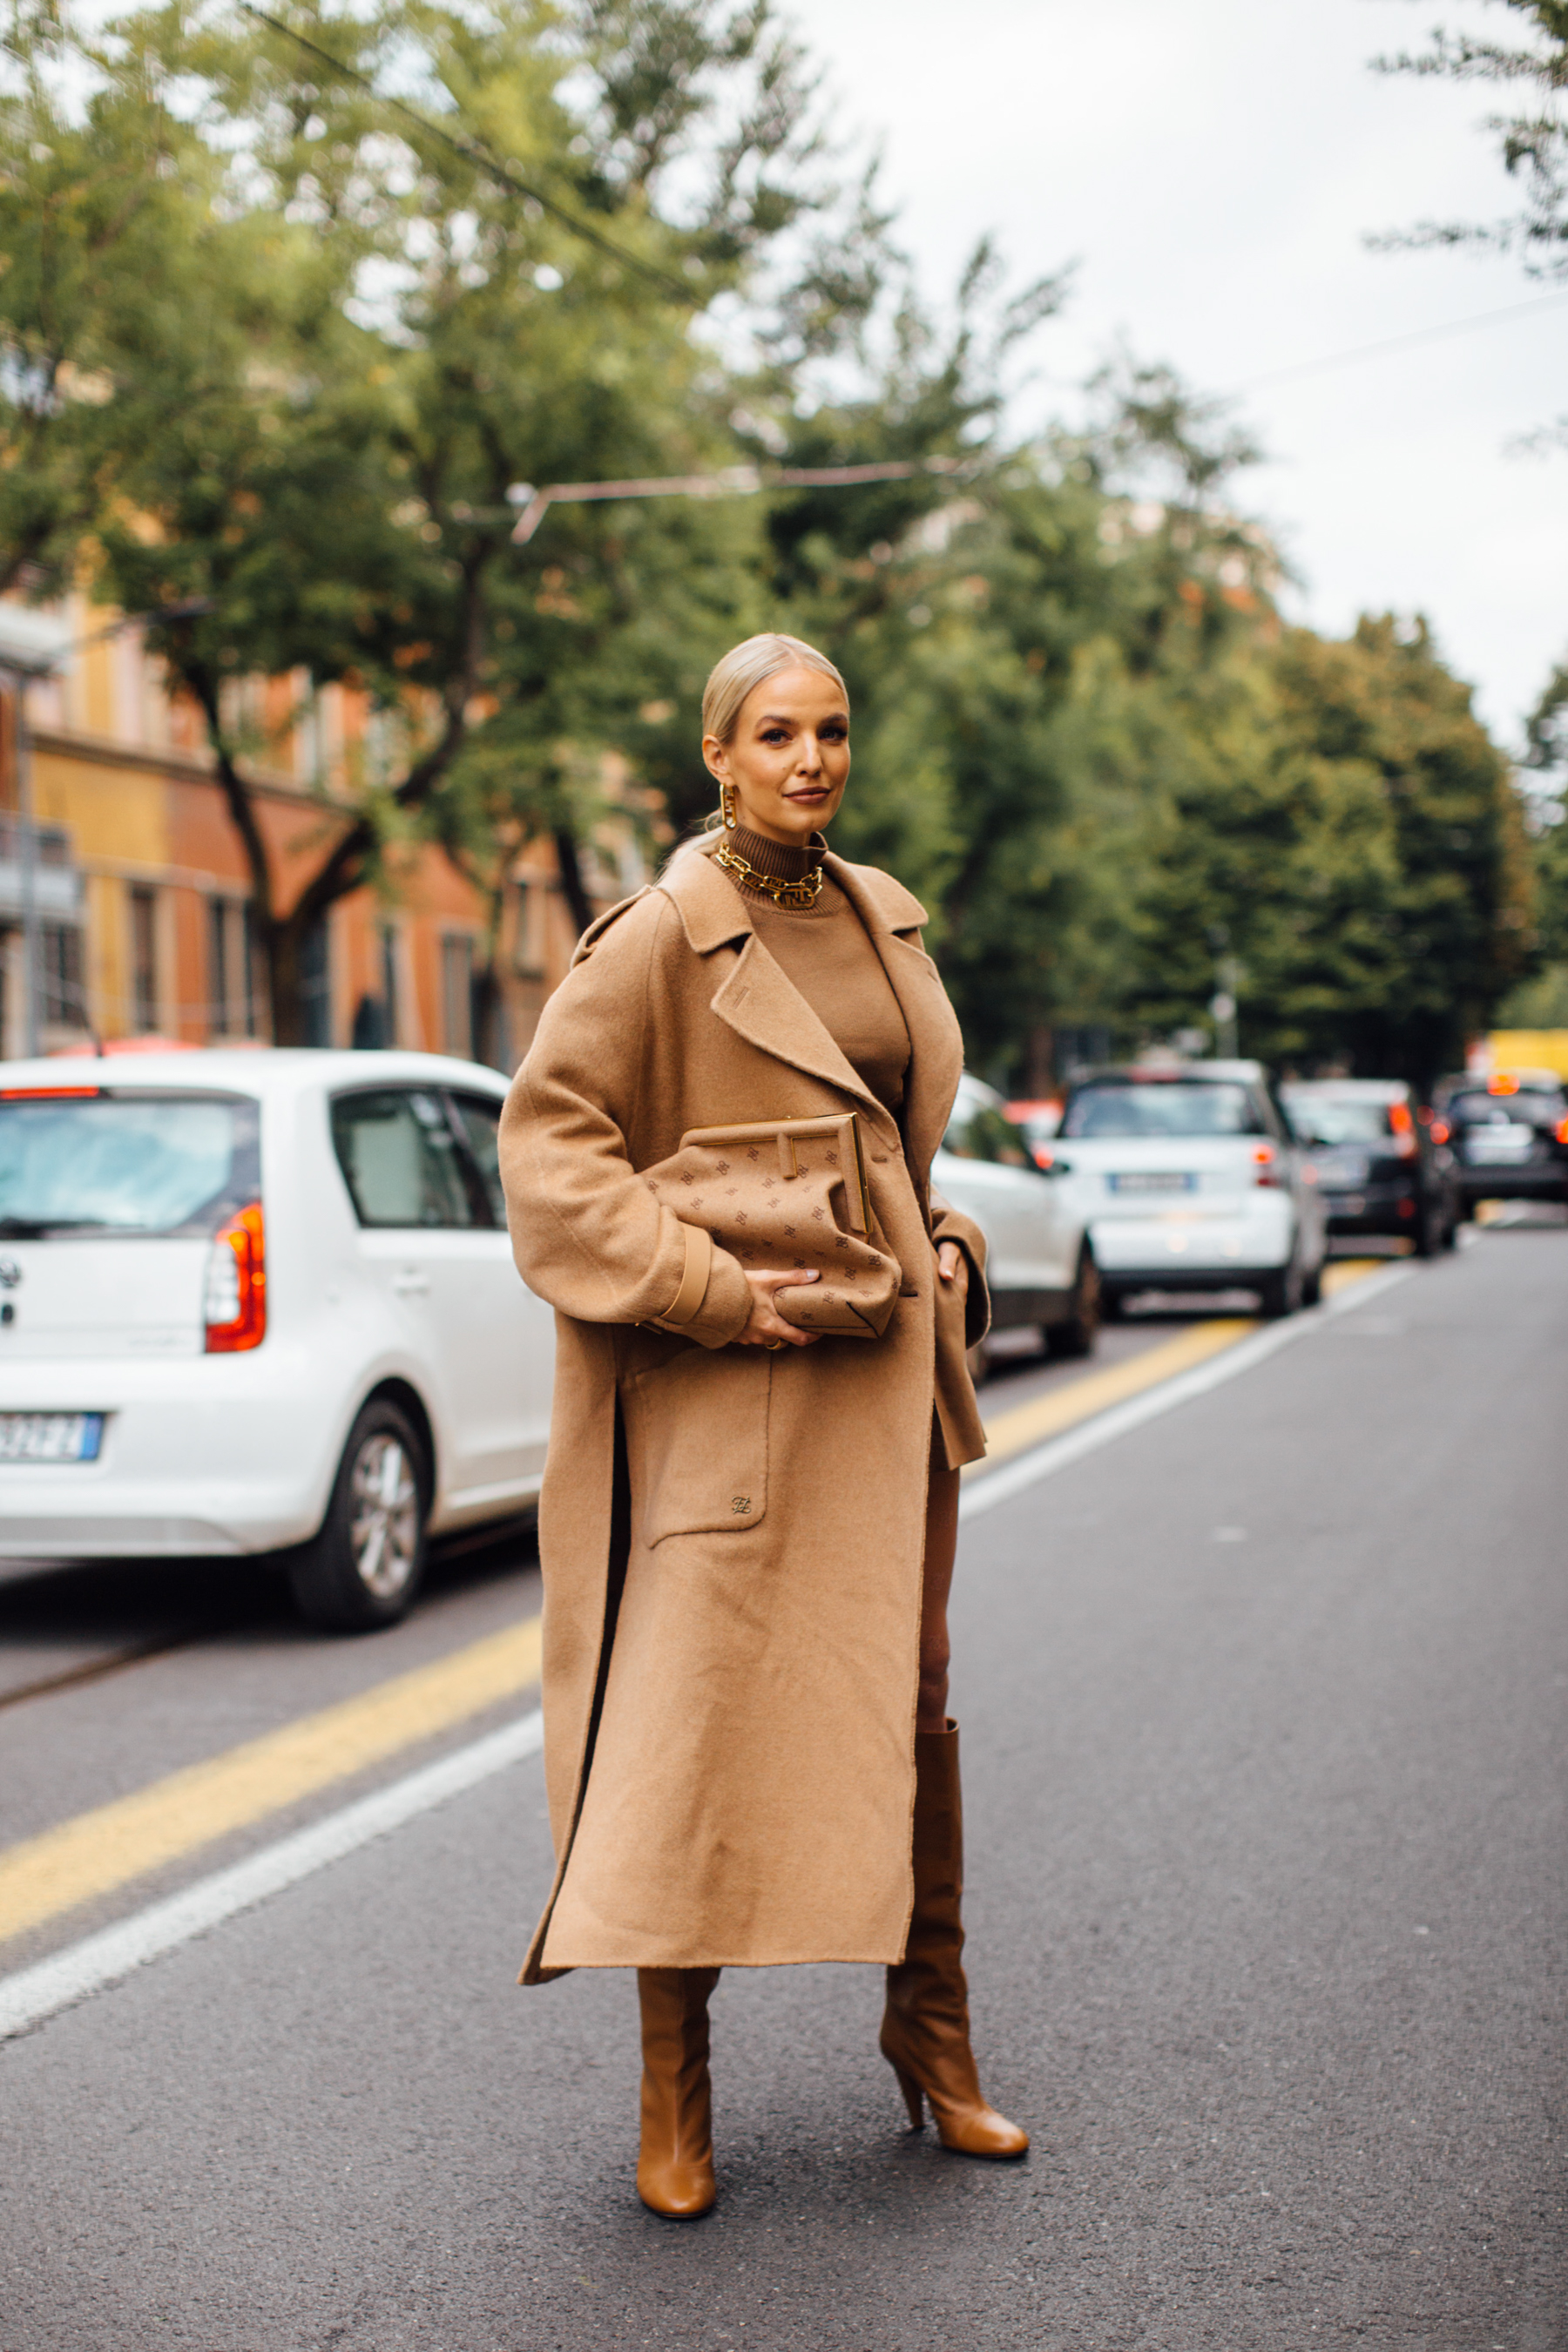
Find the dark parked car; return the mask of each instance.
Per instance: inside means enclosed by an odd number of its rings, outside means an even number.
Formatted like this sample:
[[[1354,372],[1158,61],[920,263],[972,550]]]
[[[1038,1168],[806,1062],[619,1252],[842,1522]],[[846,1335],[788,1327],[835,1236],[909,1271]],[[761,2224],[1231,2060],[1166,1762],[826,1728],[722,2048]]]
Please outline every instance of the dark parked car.
[[[1288,1084],[1280,1091],[1294,1129],[1311,1147],[1332,1235],[1399,1235],[1410,1240],[1422,1257],[1453,1245],[1463,1209],[1455,1161],[1443,1124],[1422,1115],[1408,1086],[1397,1081],[1338,1079]]]
[[[1522,1199],[1568,1202],[1568,1100],[1563,1082],[1549,1073],[1502,1075],[1455,1084],[1443,1101],[1440,1114],[1449,1129],[1466,1213],[1480,1199]]]

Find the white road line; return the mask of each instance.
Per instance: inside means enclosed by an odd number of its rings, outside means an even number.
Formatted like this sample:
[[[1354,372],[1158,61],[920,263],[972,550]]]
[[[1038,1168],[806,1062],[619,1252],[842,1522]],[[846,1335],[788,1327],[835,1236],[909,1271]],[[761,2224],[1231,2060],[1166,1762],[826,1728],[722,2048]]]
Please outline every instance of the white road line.
[[[0,1981],[0,2039],[15,2036],[330,1864],[540,1750],[543,1718],[536,1710],[324,1818],[167,1898]]]
[[[1377,1275],[1365,1277],[1321,1306],[1271,1324],[1205,1362],[1114,1407],[963,1488],[958,1507],[961,1523],[978,1517],[1092,1452],[1166,1412],[1223,1385],[1334,1316],[1351,1312],[1409,1277],[1416,1270],[1414,1262],[1401,1261]]]

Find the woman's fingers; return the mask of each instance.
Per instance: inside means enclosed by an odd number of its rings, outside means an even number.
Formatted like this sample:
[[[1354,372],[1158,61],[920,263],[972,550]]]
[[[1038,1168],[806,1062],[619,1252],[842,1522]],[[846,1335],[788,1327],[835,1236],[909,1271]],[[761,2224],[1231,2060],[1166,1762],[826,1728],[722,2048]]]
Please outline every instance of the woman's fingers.
[[[788,1270],[748,1271],[745,1277],[752,1292],[752,1313],[747,1326],[740,1336],[741,1343],[777,1347],[784,1343],[798,1346],[814,1344],[817,1335],[798,1330],[778,1313],[775,1295],[784,1288],[816,1283],[819,1278],[816,1271]]]

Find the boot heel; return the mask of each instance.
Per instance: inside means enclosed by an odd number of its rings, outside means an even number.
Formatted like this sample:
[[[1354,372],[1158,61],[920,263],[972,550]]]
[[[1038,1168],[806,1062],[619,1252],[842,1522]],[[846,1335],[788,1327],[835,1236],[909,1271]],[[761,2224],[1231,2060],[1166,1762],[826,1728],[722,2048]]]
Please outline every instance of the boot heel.
[[[923,2128],[924,2119],[923,2098],[921,2089],[912,2077],[902,2069],[895,2066],[895,2074],[908,2110],[911,2129],[918,2132]]]

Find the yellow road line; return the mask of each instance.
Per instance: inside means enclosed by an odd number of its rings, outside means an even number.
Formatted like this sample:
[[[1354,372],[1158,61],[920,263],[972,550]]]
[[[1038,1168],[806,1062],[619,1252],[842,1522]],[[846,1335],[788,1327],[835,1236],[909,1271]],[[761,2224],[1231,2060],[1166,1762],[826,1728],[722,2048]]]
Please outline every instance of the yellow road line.
[[[1257,1327],[1252,1318],[1208,1320],[1121,1363],[1088,1374],[984,1423],[989,1451],[984,1461],[968,1465],[963,1475],[977,1474],[1187,1370],[1234,1345]]]
[[[1403,1261],[1390,1258],[1337,1261],[1324,1267],[1322,1277],[1322,1291],[1326,1297],[1331,1297],[1363,1279],[1384,1270],[1387,1265]]]
[[[360,1696],[326,1708],[81,1815],[0,1853],[0,1940],[10,1937],[174,1861],[535,1685],[540,1678],[541,1627],[535,1617],[428,1665],[387,1680]]]
[[[1168,1380],[1233,1346],[1258,1327],[1254,1318],[1227,1318],[1207,1320],[1117,1365],[1085,1375],[984,1423],[988,1449],[984,1460],[966,1465],[963,1477],[984,1474],[987,1469]],[[1323,1269],[1322,1288],[1331,1297],[1383,1267],[1384,1260],[1338,1261]]]

